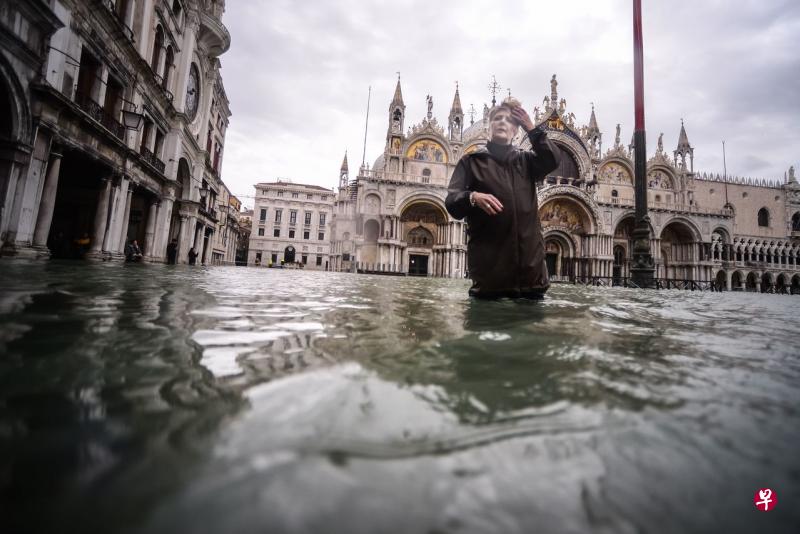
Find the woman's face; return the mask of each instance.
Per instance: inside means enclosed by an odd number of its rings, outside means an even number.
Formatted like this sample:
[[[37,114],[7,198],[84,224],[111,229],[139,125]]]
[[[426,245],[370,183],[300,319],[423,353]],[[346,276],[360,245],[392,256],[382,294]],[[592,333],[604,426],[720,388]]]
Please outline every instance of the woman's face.
[[[509,144],[518,130],[518,126],[512,118],[510,111],[506,108],[500,108],[494,115],[490,122],[490,137],[493,142],[501,144]]]

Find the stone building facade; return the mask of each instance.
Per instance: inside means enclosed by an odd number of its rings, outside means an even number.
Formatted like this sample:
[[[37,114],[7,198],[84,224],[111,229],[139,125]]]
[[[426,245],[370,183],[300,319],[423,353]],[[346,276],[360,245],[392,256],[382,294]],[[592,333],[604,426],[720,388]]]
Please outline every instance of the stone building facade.
[[[313,185],[295,184],[290,182],[278,181],[270,183],[260,183],[255,186],[256,192],[252,217],[248,256],[248,265],[259,266],[270,266],[291,263],[303,264],[305,268],[315,270],[330,270],[330,223],[335,194],[333,190]]]
[[[466,123],[457,88],[444,129],[432,115],[432,102],[429,97],[427,114],[421,122],[405,129],[405,107],[399,78],[389,107],[385,150],[371,168],[363,167],[351,181],[346,163],[342,166],[331,228],[331,265],[334,270],[391,272],[450,277],[468,277],[465,257],[467,238],[466,222],[451,219],[443,206],[449,180],[459,158],[481,147],[488,139],[488,106],[484,106],[483,117]],[[698,282],[729,290],[800,292],[800,186],[791,167],[782,184],[702,173],[694,169],[694,150],[682,123],[676,148],[668,153],[661,134],[657,137],[656,150],[647,163],[648,197],[651,222],[651,248],[656,264],[656,277],[662,280]],[[633,147],[622,144],[619,124],[610,147],[603,149],[603,133],[592,108],[588,124],[581,126],[558,93],[558,81],[552,76],[549,93],[531,113],[536,125],[542,125],[561,152],[561,164],[539,187],[539,212],[545,239],[547,267],[553,279],[623,283],[630,273],[634,220]],[[529,147],[527,137],[519,134],[514,143]]]
[[[166,262],[168,244],[176,242],[178,262],[185,263],[191,246],[208,262],[218,254],[211,249],[220,230],[220,205],[229,206],[219,172],[230,111],[220,72],[219,56],[230,47],[230,35],[221,21],[225,0],[0,0],[1,50],[0,108],[3,118],[2,144],[10,149],[3,152],[0,185],[0,251],[5,255],[121,259],[126,242],[137,239],[148,262]]]

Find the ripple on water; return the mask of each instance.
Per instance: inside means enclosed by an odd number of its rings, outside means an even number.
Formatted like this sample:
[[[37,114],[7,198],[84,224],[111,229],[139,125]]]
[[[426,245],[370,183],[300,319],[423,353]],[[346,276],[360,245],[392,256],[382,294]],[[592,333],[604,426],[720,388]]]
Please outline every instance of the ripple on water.
[[[544,302],[481,302],[466,298],[467,281],[381,277],[255,269],[140,266],[121,270],[93,264],[59,270],[49,264],[20,269],[14,277],[0,276],[0,436],[10,444],[4,457],[14,474],[9,491],[34,505],[54,527],[95,522],[111,531],[135,523],[146,532],[300,531],[527,532],[532,524],[544,532],[591,532],[690,532],[791,531],[800,519],[792,507],[754,518],[748,505],[755,481],[768,480],[789,504],[800,498],[796,444],[800,439],[797,299],[735,294],[710,294],[553,286]]]

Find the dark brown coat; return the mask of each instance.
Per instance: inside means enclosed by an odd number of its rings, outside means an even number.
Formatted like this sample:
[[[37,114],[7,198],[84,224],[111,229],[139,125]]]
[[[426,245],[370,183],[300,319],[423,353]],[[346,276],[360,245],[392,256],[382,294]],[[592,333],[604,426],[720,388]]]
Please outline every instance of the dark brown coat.
[[[538,215],[536,184],[559,165],[558,150],[539,128],[529,132],[533,150],[528,152],[513,147],[503,159],[484,149],[462,157],[452,176],[446,201],[447,210],[456,219],[468,218],[468,262],[469,276],[474,281],[469,294],[478,297],[541,297],[550,285],[545,261],[543,237]],[[491,216],[479,208],[470,205],[469,196],[472,191],[493,194],[505,207],[501,213]]]

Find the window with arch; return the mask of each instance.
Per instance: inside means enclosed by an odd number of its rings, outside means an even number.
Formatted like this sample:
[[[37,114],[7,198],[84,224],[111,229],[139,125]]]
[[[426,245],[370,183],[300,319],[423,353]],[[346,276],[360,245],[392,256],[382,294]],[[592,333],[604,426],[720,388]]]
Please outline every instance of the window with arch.
[[[166,48],[165,62],[163,74],[162,87],[165,90],[169,91],[170,76],[171,72],[174,61],[174,51],[171,45]]]
[[[612,198],[618,198],[619,195],[617,190],[615,189],[611,191],[611,194]]]
[[[770,219],[768,210],[765,208],[761,208],[758,212],[757,219],[758,217],[758,227],[769,227],[769,219]]]
[[[792,231],[795,232],[800,232],[800,212],[798,212],[793,215],[792,220]]]
[[[557,143],[554,143],[560,155],[560,162],[558,167],[547,175],[555,180],[557,177],[576,178],[580,177],[579,167],[575,159],[569,150]]]
[[[660,203],[661,201],[661,196],[659,195],[655,195],[655,202]]]
[[[429,168],[425,168],[422,172],[422,183],[430,183],[431,171]]]
[[[400,109],[396,109],[393,114],[393,120],[394,122],[398,127],[402,117],[402,114]]]
[[[158,74],[158,70],[161,58],[161,54],[164,43],[164,31],[161,25],[157,25],[156,29],[152,54],[151,61],[151,67],[154,73]]]

